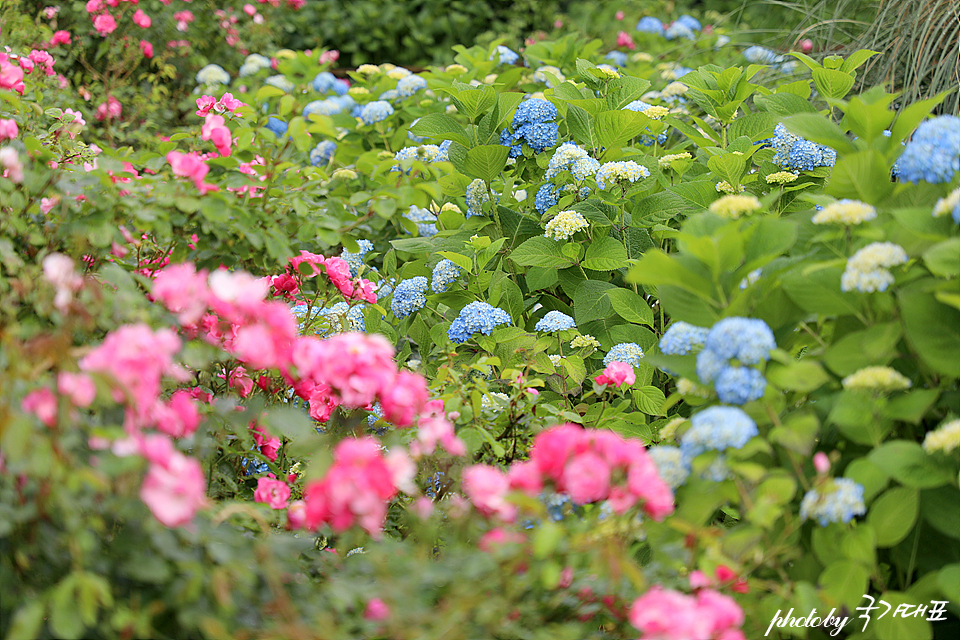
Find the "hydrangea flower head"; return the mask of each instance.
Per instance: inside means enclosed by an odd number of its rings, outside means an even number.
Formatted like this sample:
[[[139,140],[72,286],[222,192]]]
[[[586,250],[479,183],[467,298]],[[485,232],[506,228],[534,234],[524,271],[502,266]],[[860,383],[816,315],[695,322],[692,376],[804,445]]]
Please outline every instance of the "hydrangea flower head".
[[[379,100],[366,104],[361,110],[359,116],[364,125],[371,125],[384,120],[394,113],[394,110],[390,103],[383,100]]]
[[[922,181],[935,184],[950,182],[955,174],[960,170],[960,117],[952,115],[945,115],[930,119],[920,124],[899,159],[899,178],[907,182],[916,183]]]
[[[649,177],[649,170],[644,166],[639,164],[634,161],[617,161],[604,163],[597,172],[596,179],[598,187],[602,190],[606,189],[609,182],[610,187],[617,183],[623,181],[635,182],[639,179]]]
[[[744,50],[743,55],[750,62],[756,64],[763,64],[768,65],[777,62],[778,54],[771,50],[765,47],[754,45]]]
[[[709,330],[708,328],[700,327],[681,321],[673,323],[660,340],[659,347],[662,353],[669,355],[687,355],[704,346]]]
[[[580,213],[572,210],[561,211],[546,224],[544,236],[550,238],[557,240],[566,240],[570,238],[579,231],[589,228],[589,223]]]
[[[866,293],[886,290],[895,280],[888,268],[906,263],[909,259],[903,248],[893,243],[885,242],[875,242],[857,251],[847,262],[846,267],[841,279],[841,291],[847,292],[854,289]]]
[[[688,26],[678,21],[676,21],[664,31],[664,37],[668,40],[672,40],[680,38],[695,40],[696,36],[693,30]]]
[[[656,446],[649,449],[648,453],[656,466],[658,475],[666,482],[671,489],[676,489],[686,481],[691,472],[689,460],[684,457],[680,449],[674,446]]]
[[[620,343],[611,348],[603,360],[604,367],[608,365],[612,362],[623,362],[629,364],[634,367],[639,367],[644,354],[640,346],[635,343]]]
[[[477,301],[466,305],[451,324],[448,330],[448,337],[454,342],[458,344],[465,342],[478,333],[489,336],[495,327],[503,325],[508,326],[513,324],[508,312],[484,302]]]
[[[739,405],[761,398],[764,394],[766,387],[766,380],[758,369],[750,367],[736,367],[728,366],[717,375],[714,385],[719,399],[725,403]]]
[[[436,220],[436,215],[426,209],[420,208],[412,205],[408,211],[404,215],[404,217],[416,223],[421,237],[431,237],[437,233]]]
[[[534,81],[544,83],[549,88],[554,86],[551,80],[547,77],[546,73],[549,73],[556,77],[561,83],[566,81],[566,78],[558,67],[547,65],[539,67],[534,73],[533,76]]]
[[[436,293],[442,293],[462,274],[462,269],[450,259],[442,259],[434,268],[432,272],[431,289]]]
[[[343,80],[337,78],[331,72],[324,71],[317,74],[310,85],[313,90],[319,93],[334,93],[339,96],[346,94],[349,89],[349,85]]]
[[[663,36],[665,31],[663,24],[659,19],[652,16],[645,16],[639,20],[636,26],[637,31]]]
[[[777,347],[773,333],[763,320],[750,318],[732,317],[718,321],[709,331],[705,344],[705,349],[714,352],[724,359],[737,359],[740,364],[753,365],[769,360],[770,352]]]
[[[263,69],[269,69],[271,65],[270,59],[260,54],[249,54],[239,70],[240,77],[245,77],[256,74],[259,71]]]
[[[494,59],[494,56],[499,56],[499,64],[514,65],[519,59],[519,55],[509,48],[503,45],[499,45],[493,53],[491,54],[490,59]]]
[[[196,75],[196,81],[202,85],[228,85],[230,82],[230,75],[220,65],[214,64],[208,64],[199,70]]]
[[[927,433],[922,446],[927,453],[931,454],[938,451],[948,454],[960,448],[960,419],[955,419],[944,423],[935,430]]]
[[[739,449],[746,445],[748,441],[759,433],[756,424],[751,417],[739,408],[723,406],[712,406],[693,415],[690,419],[691,427],[682,437],[681,450],[688,461],[709,450],[723,451],[729,448]]]
[[[545,316],[538,321],[535,327],[536,331],[552,332],[572,329],[576,329],[576,324],[573,318],[568,315],[556,310],[551,310]]]
[[[610,60],[613,64],[619,67],[625,67],[628,61],[628,57],[626,53],[619,51],[614,50],[609,52],[605,56],[605,60]]]
[[[288,126],[285,121],[275,116],[271,116],[266,124],[266,128],[272,132],[278,137],[282,136],[287,130]]]
[[[548,164],[547,170],[544,176],[545,180],[551,180],[565,170],[570,170],[575,163],[580,160],[589,158],[588,152],[572,142],[565,142],[556,149]]]
[[[373,244],[368,240],[362,239],[358,241],[358,247],[359,251],[357,253],[349,252],[344,248],[341,252],[340,256],[350,267],[352,277],[358,277],[360,271],[363,266],[363,260],[366,254],[373,250]]]
[[[539,213],[543,214],[551,207],[557,204],[559,199],[556,186],[548,182],[539,188],[535,197],[534,204],[535,208]]]
[[[531,98],[520,103],[515,113],[512,121],[512,125],[515,130],[524,124],[535,124],[547,122],[555,120],[558,115],[556,107],[550,102],[546,100],[537,98]]]
[[[848,523],[855,516],[864,514],[866,510],[864,499],[864,487],[849,478],[836,478],[828,486],[818,489],[812,489],[805,494],[800,506],[800,515],[803,520],[810,519],[816,519],[820,525],[824,527],[836,522]]]
[[[427,277],[421,276],[403,280],[399,283],[394,290],[391,302],[391,310],[396,318],[403,318],[424,307],[426,303],[426,299],[425,294],[428,287]]]
[[[467,186],[466,191],[467,210],[466,217],[483,216],[483,204],[490,202],[490,197],[486,190],[486,184],[479,178],[474,180]]]
[[[809,171],[821,166],[833,166],[836,161],[836,151],[830,148],[789,133],[781,123],[775,127],[772,145],[776,151],[772,161],[782,167],[788,169]]]
[[[337,144],[329,140],[324,140],[317,144],[317,145],[310,153],[310,161],[313,166],[323,166],[329,164],[336,150]]]
[[[273,86],[287,93],[292,93],[295,89],[295,85],[283,75],[274,75],[269,77],[264,80],[265,84]]]
[[[709,211],[721,217],[729,219],[739,219],[742,215],[752,213],[760,209],[762,205],[755,196],[734,194],[735,195],[726,195],[711,203],[709,207]]]
[[[702,30],[702,26],[700,22],[688,14],[682,14],[675,22],[684,25],[693,31],[698,31]]]
[[[595,176],[600,169],[601,165],[598,161],[591,157],[579,158],[571,164],[570,171],[576,182],[581,182],[587,178]]]
[[[855,389],[871,391],[880,391],[887,392],[907,389],[912,386],[912,382],[896,370],[885,366],[872,366],[860,369],[842,380],[842,384],[845,389]]]
[[[960,188],[954,190],[944,198],[938,200],[934,207],[933,216],[938,217],[944,216],[950,213],[954,221],[960,225]]]
[[[400,97],[410,97],[418,92],[427,88],[427,83],[425,79],[418,75],[408,75],[398,80],[396,89]]]

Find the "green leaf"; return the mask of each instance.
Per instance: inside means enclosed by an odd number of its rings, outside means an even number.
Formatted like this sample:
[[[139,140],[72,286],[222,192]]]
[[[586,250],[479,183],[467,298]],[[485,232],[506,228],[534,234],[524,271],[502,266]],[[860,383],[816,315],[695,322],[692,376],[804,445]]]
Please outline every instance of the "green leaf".
[[[824,362],[835,374],[842,376],[850,375],[863,367],[885,365],[896,355],[896,346],[902,335],[901,325],[897,323],[884,323],[845,335],[830,346],[824,356]]]
[[[698,296],[709,295],[713,290],[713,285],[704,278],[682,264],[677,260],[658,250],[645,252],[642,259],[627,273],[627,281],[639,284],[664,285],[672,285],[691,292]]]
[[[960,539],[960,493],[955,486],[943,486],[938,488],[921,491],[921,513],[926,521],[942,534],[953,538]]]
[[[441,140],[452,140],[469,147],[471,143],[463,127],[451,116],[443,113],[432,113],[422,117],[410,130],[415,135]]]
[[[798,391],[804,393],[812,392],[828,382],[831,378],[816,361],[800,361],[792,362],[788,365],[772,363],[768,366],[765,373],[768,380],[780,389]]]
[[[646,325],[652,327],[654,319],[653,313],[646,301],[639,295],[630,290],[618,287],[607,291],[607,295],[615,312],[629,322]]]
[[[652,120],[641,113],[628,110],[604,111],[596,116],[595,120],[602,146],[611,149],[622,147],[628,141],[640,135],[647,127]]]
[[[890,180],[890,170],[880,154],[870,149],[846,155],[839,159],[833,169],[829,180],[824,189],[825,193],[839,199],[848,198],[862,201],[880,207],[893,192],[895,186]]]
[[[823,315],[845,315],[858,313],[863,294],[852,292],[841,293],[840,282],[842,270],[838,267],[823,267],[823,265],[812,265],[806,269],[801,270],[795,269],[785,274],[782,279],[782,284],[788,295],[797,305],[806,311]]]
[[[901,110],[891,130],[891,140],[894,142],[900,142],[909,137],[924,118],[938,105],[945,99],[949,92],[943,92],[932,98],[916,102]]]
[[[824,98],[841,99],[846,96],[855,83],[854,76],[836,69],[814,69],[812,72],[814,83],[817,89]]]
[[[784,125],[790,132],[812,141],[834,149],[840,154],[854,153],[856,149],[839,126],[819,114],[803,113],[786,118],[782,121]]]
[[[816,113],[815,107],[807,100],[799,96],[792,93],[777,93],[764,96],[758,95],[754,96],[754,103],[761,109],[779,116],[788,116],[799,113]]]
[[[900,309],[907,332],[907,338],[914,345],[922,360],[938,372],[955,377],[960,376],[960,310],[951,307],[938,302],[932,294],[921,292],[903,292],[900,296]]]
[[[869,59],[875,55],[879,55],[879,52],[866,49],[861,49],[848,56],[841,66],[840,71],[847,73],[854,71],[864,64]]]
[[[540,236],[535,236],[525,241],[510,254],[510,258],[517,264],[521,266],[552,267],[567,267],[572,265],[573,261],[563,255],[559,242]]]
[[[922,616],[911,615],[909,616],[901,614],[900,616],[888,615],[876,618],[874,631],[879,640],[931,640],[933,636],[933,629],[931,624]],[[892,611],[896,612],[902,605],[915,605],[907,610],[915,614],[917,605],[929,606],[930,602],[924,602],[910,595],[897,592],[889,591],[881,594],[878,599],[892,607]]]
[[[32,640],[37,637],[43,624],[44,606],[44,601],[38,598],[34,598],[29,600],[24,600],[23,606],[18,609],[12,619],[6,636],[7,640]]]
[[[632,395],[636,408],[644,414],[655,416],[665,415],[662,410],[665,401],[665,397],[663,393],[659,388],[651,386],[645,386],[632,390]]]
[[[735,139],[741,136],[747,136],[754,142],[773,137],[773,131],[776,125],[781,121],[778,115],[766,112],[758,112],[743,116],[735,120],[729,128],[728,135],[729,139]]]
[[[913,488],[935,488],[952,482],[954,475],[952,465],[928,455],[917,442],[902,440],[894,440],[883,444],[872,451],[868,456],[869,460],[903,485]]]
[[[938,585],[944,594],[950,601],[955,602],[960,601],[960,563],[955,563],[943,567],[940,571],[937,580]]]
[[[862,599],[863,594],[867,592],[869,580],[869,572],[859,563],[849,560],[844,560],[830,564],[820,575],[817,583],[822,588],[822,598],[829,607],[845,607],[849,610],[853,610]]]
[[[925,252],[923,256],[925,263],[930,271],[935,275],[946,278],[952,278],[960,275],[960,237],[955,237],[935,245]]]
[[[578,285],[573,298],[575,319],[579,327],[590,321],[610,317],[612,309],[612,304],[606,293],[617,287],[609,283],[596,280],[585,280]]]
[[[844,472],[844,477],[848,478],[864,486],[864,500],[868,503],[889,484],[889,476],[878,466],[866,458],[858,458],[850,463],[846,468]]]
[[[506,164],[509,152],[509,147],[498,145],[482,145],[469,150],[464,166],[468,174],[481,179],[488,183],[492,182],[500,173]]]
[[[631,212],[633,224],[638,226],[651,227],[656,224],[664,224],[676,217],[689,208],[687,202],[679,195],[670,191],[662,191],[643,198],[636,202]]]
[[[916,523],[919,512],[919,494],[918,490],[901,487],[894,487],[884,492],[871,504],[866,520],[873,528],[877,535],[877,546],[883,548],[891,547],[904,540]]]
[[[601,146],[594,119],[587,111],[575,105],[569,105],[566,120],[571,136],[585,148],[589,150],[597,149]]]
[[[615,239],[608,236],[597,242],[590,243],[587,247],[585,256],[582,264],[585,268],[598,271],[612,271],[626,266],[627,255],[624,245]]]
[[[470,257],[453,252],[446,251],[442,251],[437,254],[450,260],[469,273],[472,272],[473,265]]]

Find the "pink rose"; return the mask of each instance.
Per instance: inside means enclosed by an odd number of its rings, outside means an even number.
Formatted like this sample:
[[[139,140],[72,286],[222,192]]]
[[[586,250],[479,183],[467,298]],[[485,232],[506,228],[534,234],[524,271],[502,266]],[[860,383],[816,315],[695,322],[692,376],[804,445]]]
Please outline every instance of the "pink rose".
[[[49,42],[49,46],[64,45],[69,45],[71,42],[71,35],[68,31],[64,30],[59,30],[54,33]]]
[[[95,29],[100,36],[105,36],[116,30],[117,26],[116,21],[112,15],[108,13],[105,13],[98,15],[94,18],[93,23]]]
[[[88,376],[82,373],[74,373],[62,371],[58,375],[57,387],[60,394],[68,397],[73,405],[77,407],[84,408],[89,407],[95,398],[96,394],[96,388],[92,379]]]
[[[139,44],[142,53],[145,57],[149,59],[153,57],[154,53],[153,46],[149,41],[141,40]]]
[[[187,457],[175,450],[166,465],[152,464],[143,482],[140,493],[141,498],[158,520],[167,527],[177,527],[189,523],[199,509],[206,505],[205,486],[205,479],[200,463],[196,459]]]
[[[254,495],[255,502],[268,504],[272,509],[279,510],[287,507],[287,503],[291,494],[291,489],[285,482],[267,477],[260,477]]]
[[[382,621],[388,618],[390,613],[389,607],[380,598],[373,598],[368,601],[364,614],[365,619],[373,621]]]
[[[580,504],[585,504],[600,501],[607,497],[610,490],[611,471],[605,460],[594,453],[588,452],[577,456],[567,463],[564,471],[562,484],[573,502]]]
[[[46,427],[53,427],[56,423],[58,413],[57,404],[57,398],[50,389],[44,387],[34,390],[25,395],[21,402],[21,408],[24,412],[35,414]]]
[[[0,140],[13,139],[17,137],[19,132],[17,122],[11,119],[0,119]]]
[[[132,20],[135,25],[143,29],[147,29],[151,26],[152,22],[151,18],[144,13],[141,9],[137,9],[133,15]]]
[[[487,516],[495,516],[506,522],[511,522],[517,517],[517,507],[505,500],[510,489],[508,477],[503,472],[496,468],[482,465],[475,465],[465,469],[463,473],[463,491],[479,512]]]
[[[603,373],[594,378],[595,382],[600,385],[611,385],[619,387],[625,384],[629,386],[634,384],[636,380],[635,372],[632,366],[627,363],[614,361],[607,366]]]

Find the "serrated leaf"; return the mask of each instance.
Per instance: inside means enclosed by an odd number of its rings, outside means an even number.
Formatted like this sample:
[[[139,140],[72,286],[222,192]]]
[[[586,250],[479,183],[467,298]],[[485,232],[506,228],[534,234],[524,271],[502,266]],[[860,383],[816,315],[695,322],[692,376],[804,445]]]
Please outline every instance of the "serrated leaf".
[[[509,257],[517,264],[521,266],[552,267],[567,267],[572,265],[573,261],[564,256],[558,242],[541,236],[533,236],[512,251]]]
[[[492,182],[500,173],[506,164],[509,153],[509,147],[497,144],[498,145],[482,145],[469,150],[464,163],[465,172],[488,183]]]
[[[442,113],[433,113],[423,116],[410,130],[415,135],[441,140],[451,140],[466,146],[471,144],[463,127],[452,116]]]
[[[624,245],[615,239],[608,236],[597,242],[590,243],[587,247],[584,259],[582,264],[585,268],[598,271],[608,271],[626,267],[627,254]]]

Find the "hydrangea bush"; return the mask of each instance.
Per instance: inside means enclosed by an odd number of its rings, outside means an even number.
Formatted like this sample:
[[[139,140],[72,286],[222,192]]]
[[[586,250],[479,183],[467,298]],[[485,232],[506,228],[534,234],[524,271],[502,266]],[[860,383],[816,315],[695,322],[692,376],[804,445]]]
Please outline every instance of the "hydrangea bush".
[[[875,619],[876,638],[947,638],[958,613],[960,469],[960,264],[958,120],[928,117],[938,100],[892,109],[896,97],[881,88],[846,96],[868,52],[820,64],[797,57],[811,71],[778,82],[783,67],[716,65],[701,23],[688,15],[659,30],[647,19],[637,38],[675,43],[685,67],[638,55],[605,63],[600,42],[540,41],[511,57],[496,47],[458,47],[451,63],[418,73],[390,64],[360,66],[344,80],[331,75],[329,52],[292,52],[273,63],[256,51],[231,65],[201,68],[189,124],[138,147],[110,147],[111,129],[49,101],[43,57],[16,50],[0,57],[0,327],[0,546],[8,590],[0,630],[6,637],[313,637],[534,637],[730,640],[760,637],[778,610],[854,610],[866,593],[900,605],[950,601],[946,625],[916,617]]]

